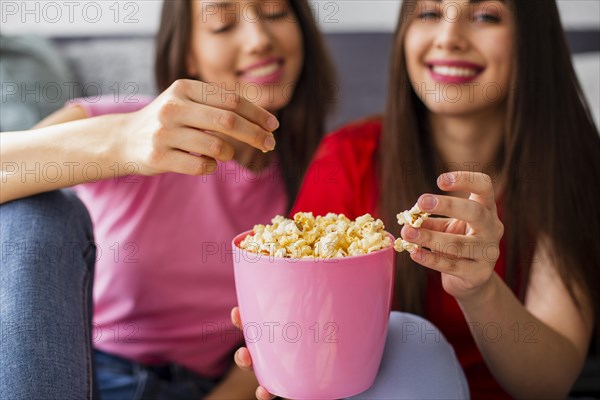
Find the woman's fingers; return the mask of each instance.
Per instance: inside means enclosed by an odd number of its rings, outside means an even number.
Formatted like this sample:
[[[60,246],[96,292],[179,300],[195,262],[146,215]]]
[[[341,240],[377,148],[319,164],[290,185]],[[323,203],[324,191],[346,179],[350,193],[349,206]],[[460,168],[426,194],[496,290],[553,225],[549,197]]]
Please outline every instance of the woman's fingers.
[[[242,329],[243,329],[240,315],[239,308],[239,307],[235,306],[231,311],[231,320],[234,326],[241,330]]]
[[[274,137],[272,133],[249,121],[234,112],[188,101],[178,100],[171,100],[162,106],[159,112],[159,120],[163,127],[162,131],[166,134],[172,134],[172,131],[178,129],[182,126],[203,130],[219,132],[243,142],[263,151],[268,151],[273,149],[275,145]]]
[[[493,241],[485,241],[476,236],[470,235],[462,235],[437,231],[421,228],[416,229],[410,226],[406,225],[401,229],[402,238],[410,242],[429,249],[438,254],[455,259],[461,259],[485,261],[495,264],[498,254],[498,249],[497,242]]]
[[[235,352],[234,356],[234,360],[237,366],[245,370],[252,370],[252,360],[249,352],[247,348],[245,347],[241,347]]]
[[[221,91],[217,85],[190,80],[179,80],[172,85],[172,89],[179,98],[189,98],[194,106],[186,107],[186,112],[180,116],[186,125],[194,128],[211,130],[229,135],[252,146],[264,151],[272,150],[275,144],[272,132],[279,127],[278,121],[272,114],[235,93]],[[166,114],[178,111],[178,102],[166,106]]]
[[[451,233],[460,234],[465,234],[466,229],[466,225],[463,221],[453,218],[449,218],[431,217],[423,221],[421,228],[435,231]]]
[[[234,361],[238,367],[244,370],[252,370],[252,360],[249,352],[246,347],[242,347],[236,351],[234,355]],[[259,385],[255,393],[257,399],[262,400],[272,400],[275,396],[270,394],[266,389]],[[238,329],[242,329],[242,324],[240,315],[239,311],[239,307],[234,307],[231,312],[231,318],[232,322]]]
[[[269,393],[264,387],[260,386],[259,386],[256,391],[255,394],[257,399],[260,400],[270,400],[275,398],[275,396]]]
[[[261,107],[244,98],[238,94],[221,90],[218,85],[204,82],[191,80],[189,81],[184,80],[179,83],[184,93],[194,102],[225,110],[231,111],[260,126],[271,133],[279,127],[279,123],[274,115]]]
[[[467,171],[456,171],[439,175],[437,182],[438,186],[442,191],[463,192],[471,194],[469,198],[481,204],[485,207],[491,210],[496,210],[494,189],[491,177],[483,173]]]
[[[150,165],[156,165],[160,169],[164,171],[169,171],[189,175],[203,175],[215,173],[217,169],[216,161],[211,157],[200,155],[192,155],[187,152],[176,149],[170,149],[162,151],[155,150],[151,156]]]
[[[453,257],[449,257],[439,253],[432,252],[426,249],[420,247],[410,253],[410,257],[416,262],[424,266],[437,271],[462,278],[469,276],[469,274],[477,268],[478,264],[477,262],[463,258],[459,259]]]
[[[217,160],[225,162],[231,160],[234,155],[234,150],[230,143],[214,135],[194,129],[184,127],[176,130],[170,134],[167,140],[170,146],[184,151],[207,156]]]
[[[222,133],[264,151],[272,150],[275,144],[273,134],[269,131],[233,111],[226,110],[202,104],[198,104],[190,102],[181,113],[178,117],[183,125],[202,130],[208,130]],[[267,140],[274,140],[271,144],[266,143]]]
[[[490,212],[484,205],[476,201],[457,197],[440,195],[424,194],[418,199],[418,204],[421,209],[431,214],[441,215],[462,220],[472,224],[480,224],[485,223],[487,217]]]

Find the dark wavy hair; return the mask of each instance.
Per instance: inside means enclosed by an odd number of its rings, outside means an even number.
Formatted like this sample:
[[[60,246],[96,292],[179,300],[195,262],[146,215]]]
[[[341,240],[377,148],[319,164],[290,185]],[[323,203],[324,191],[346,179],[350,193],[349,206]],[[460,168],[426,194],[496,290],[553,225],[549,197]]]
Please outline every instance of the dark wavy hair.
[[[278,114],[280,125],[279,131],[284,133],[278,136],[276,151],[279,157],[283,177],[288,197],[288,210],[296,196],[305,171],[325,131],[325,121],[328,114],[332,109],[335,92],[335,74],[323,38],[316,25],[310,8],[306,0],[289,0],[291,8],[299,24],[302,34],[304,53],[304,63],[290,101]],[[190,48],[192,23],[191,2],[187,0],[170,0],[164,2],[159,30],[156,39],[155,73],[158,91],[162,92],[178,79],[195,79],[187,74],[186,58]]]
[[[600,139],[574,70],[555,1],[506,0],[508,7],[514,16],[516,33],[513,73],[507,100],[506,131],[500,155],[502,160],[499,172],[506,182],[501,201],[502,219],[507,228],[505,237],[507,282],[523,300],[528,281],[535,242],[542,240],[549,244],[550,254],[566,287],[575,303],[580,306],[574,292],[574,284],[581,288],[590,300],[596,325],[600,320],[600,254],[598,243],[600,236],[600,211],[598,193],[600,185]],[[430,140],[427,109],[412,88],[407,70],[404,45],[406,31],[417,6],[417,0],[405,0],[401,9],[400,21],[395,34],[388,99],[379,155],[380,187],[385,189],[380,197],[380,209],[385,223],[398,238],[401,229],[395,222],[396,211],[410,208],[422,192],[441,193],[435,185],[437,175],[442,172],[440,158]],[[423,314],[426,279],[426,269],[417,267],[409,257],[401,254],[397,259],[397,282],[402,288],[396,292],[396,301],[401,309]],[[414,173],[398,173],[398,165],[409,166]]]

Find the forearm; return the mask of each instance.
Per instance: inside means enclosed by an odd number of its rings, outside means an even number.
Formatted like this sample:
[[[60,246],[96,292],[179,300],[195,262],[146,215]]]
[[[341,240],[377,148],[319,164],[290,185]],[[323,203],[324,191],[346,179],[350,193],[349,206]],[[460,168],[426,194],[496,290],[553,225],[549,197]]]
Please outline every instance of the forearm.
[[[250,399],[255,399],[255,393],[258,386],[259,385],[253,372],[251,371],[245,371],[233,365],[220,383],[216,386],[214,390],[205,397],[206,400],[217,400],[221,399],[225,400]]]
[[[516,398],[564,398],[568,393],[581,368],[581,357],[573,343],[531,314],[497,275],[494,273],[489,283],[479,294],[467,300],[458,300],[476,342],[494,376],[507,391]]]
[[[0,134],[1,164],[1,178],[0,203],[32,195],[75,185],[80,183],[124,175],[131,172],[124,168],[119,156],[117,134],[122,123],[122,115],[108,115],[100,117],[79,120],[22,132],[5,132]]]

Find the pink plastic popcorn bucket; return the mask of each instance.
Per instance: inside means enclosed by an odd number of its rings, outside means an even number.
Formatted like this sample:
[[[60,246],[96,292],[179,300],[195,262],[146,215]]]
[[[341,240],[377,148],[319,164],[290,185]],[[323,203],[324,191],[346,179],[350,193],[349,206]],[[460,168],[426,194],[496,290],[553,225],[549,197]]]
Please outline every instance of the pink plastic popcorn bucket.
[[[235,283],[245,339],[252,358],[255,373],[260,384],[273,394],[290,399],[338,399],[358,394],[368,389],[373,383],[380,364],[384,348],[391,305],[395,252],[393,246],[365,255],[331,259],[290,259],[258,254],[243,250],[237,246],[252,230],[237,236],[233,241]]]

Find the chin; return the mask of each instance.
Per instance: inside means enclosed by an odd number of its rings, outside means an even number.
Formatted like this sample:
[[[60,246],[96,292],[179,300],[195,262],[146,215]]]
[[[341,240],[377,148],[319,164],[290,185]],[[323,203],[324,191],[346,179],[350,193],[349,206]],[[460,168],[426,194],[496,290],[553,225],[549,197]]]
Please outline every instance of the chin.
[[[290,99],[282,94],[276,94],[272,96],[264,96],[255,103],[257,105],[263,108],[272,113],[276,113],[283,108],[289,104]]]
[[[480,104],[470,103],[466,104],[443,102],[436,103],[428,102],[423,103],[429,111],[434,114],[449,116],[457,116],[455,117],[472,115],[480,112],[490,107],[489,103],[484,104]]]

